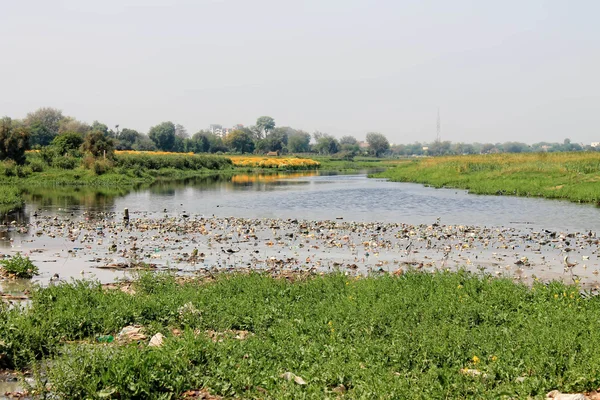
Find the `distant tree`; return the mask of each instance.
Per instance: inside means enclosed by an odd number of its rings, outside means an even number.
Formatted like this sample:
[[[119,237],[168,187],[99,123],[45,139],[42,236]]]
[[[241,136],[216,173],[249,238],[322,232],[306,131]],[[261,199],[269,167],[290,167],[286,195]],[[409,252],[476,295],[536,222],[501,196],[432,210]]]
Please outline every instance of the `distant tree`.
[[[210,143],[207,135],[211,135],[212,133],[208,131],[200,131],[196,133],[191,137],[190,149],[187,151],[191,151],[195,153],[202,153],[209,152],[210,148]]]
[[[189,135],[186,129],[183,125],[179,124],[176,124],[175,127],[175,135],[182,138],[188,138],[189,136]]]
[[[228,147],[228,149],[234,152],[245,153],[252,153],[255,147],[254,142],[252,138],[252,134],[248,131],[243,129],[236,129],[229,133],[223,140],[223,144]]]
[[[318,137],[314,146],[313,145],[314,150],[320,154],[336,154],[339,150],[339,142],[332,136],[328,134],[324,134],[319,132]]]
[[[132,149],[138,151],[153,151],[157,150],[155,143],[148,136],[144,135],[141,135],[137,138],[136,138],[132,146]]]
[[[277,151],[281,152],[286,148],[288,140],[288,128],[275,128],[268,132],[263,140],[266,151]]]
[[[45,146],[49,144],[54,137],[58,135],[61,121],[64,117],[62,111],[49,107],[41,108],[33,112],[28,113],[24,121],[25,125],[30,129],[30,144],[33,146]]]
[[[527,144],[518,142],[506,142],[501,145],[503,151],[507,153],[520,153],[529,152],[530,148]]]
[[[8,117],[5,117],[0,120],[0,160],[11,159],[20,165],[25,163],[26,159],[25,152],[29,147],[29,141],[30,135],[29,128],[12,120]]]
[[[117,141],[116,148],[120,150],[131,150],[138,139],[143,135],[135,130],[127,128],[124,128],[120,133]]]
[[[91,130],[94,131],[99,131],[103,133],[105,135],[109,135],[109,130],[107,125],[99,122],[98,121],[94,121],[91,126]]]
[[[497,152],[497,150],[495,145],[491,143],[485,143],[481,145],[481,153],[484,154],[488,154]]]
[[[340,145],[357,145],[358,143],[357,139],[355,137],[348,135],[344,136],[342,136],[339,140]]]
[[[59,127],[58,134],[69,133],[79,133],[80,135],[84,135],[90,131],[91,127],[87,124],[83,122],[79,121],[74,118],[70,117],[64,117],[59,123]]]
[[[149,138],[154,142],[156,146],[159,150],[168,151],[172,151],[175,143],[175,137],[176,127],[172,122],[168,121],[169,122],[164,122],[151,128],[148,134]]]
[[[256,124],[256,128],[255,132],[259,135],[258,139],[265,137],[267,134],[275,128],[275,121],[272,117],[266,116],[262,116],[257,119]]]
[[[109,137],[101,131],[93,131],[87,134],[81,147],[82,152],[88,153],[95,157],[103,157],[112,158],[114,154],[114,143],[113,139]]]
[[[352,157],[360,152],[360,147],[356,138],[352,136],[347,135],[340,138],[339,142],[341,151],[347,153],[347,157]]]
[[[451,146],[451,142],[449,141],[434,141],[427,146],[428,148],[428,154],[434,156],[447,155],[452,153]]]
[[[62,155],[68,154],[72,153],[80,148],[84,141],[83,136],[79,133],[73,132],[69,132],[60,134],[54,138],[51,144],[56,150],[57,154]]]
[[[369,145],[369,147],[376,157],[378,157],[389,149],[390,147],[389,141],[387,139],[382,133],[371,132],[366,134],[366,140]]]
[[[311,136],[309,133],[297,130],[292,133],[289,133],[288,136],[287,148],[290,153],[304,153],[310,151],[310,144]]]

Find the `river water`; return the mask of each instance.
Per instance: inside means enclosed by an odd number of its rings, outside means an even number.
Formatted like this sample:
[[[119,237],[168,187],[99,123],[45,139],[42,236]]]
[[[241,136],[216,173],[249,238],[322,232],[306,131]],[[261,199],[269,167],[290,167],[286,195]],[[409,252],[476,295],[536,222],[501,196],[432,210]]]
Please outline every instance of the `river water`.
[[[136,256],[161,268],[174,267],[181,271],[212,267],[227,268],[236,263],[268,266],[269,261],[296,260],[289,265],[296,267],[350,265],[359,270],[391,269],[408,262],[423,268],[447,267],[451,258],[452,266],[481,265],[487,272],[513,271],[523,257],[529,269],[518,272],[524,276],[540,275],[551,279],[563,276],[565,253],[585,269],[580,272],[590,285],[595,284],[599,262],[594,232],[600,231],[600,209],[593,206],[545,199],[472,195],[463,190],[436,189],[416,184],[391,182],[367,178],[366,174],[337,174],[318,172],[303,172],[290,174],[240,175],[232,177],[207,177],[179,182],[162,183],[134,190],[54,188],[34,188],[26,190],[27,205],[22,212],[7,217],[0,232],[0,254],[26,253],[40,267],[41,275],[35,280],[46,285],[55,273],[63,279],[94,276],[105,282],[123,277],[124,271],[110,267],[129,262],[132,256],[125,249],[141,247]],[[291,225],[289,220],[312,221],[334,220],[339,226]],[[195,249],[205,254],[201,263],[185,262]],[[124,208],[129,209],[132,225],[121,227]],[[437,242],[431,243],[430,237],[437,237]],[[11,291],[4,283],[3,292]]]

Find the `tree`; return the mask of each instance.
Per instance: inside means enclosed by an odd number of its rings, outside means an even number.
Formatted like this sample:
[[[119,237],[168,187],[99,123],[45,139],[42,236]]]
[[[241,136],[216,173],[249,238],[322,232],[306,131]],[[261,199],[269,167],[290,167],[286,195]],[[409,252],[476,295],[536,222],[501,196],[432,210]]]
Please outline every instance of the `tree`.
[[[377,158],[383,153],[389,150],[390,146],[389,142],[383,134],[375,132],[371,132],[366,134],[366,140],[369,145],[370,149],[371,149]]]
[[[236,129],[229,133],[223,140],[223,144],[228,147],[231,151],[235,152],[244,153],[252,153],[254,150],[254,144],[251,133],[243,129]]]
[[[83,122],[79,121],[74,118],[70,117],[64,117],[59,123],[59,127],[58,134],[69,133],[79,133],[80,135],[84,135],[90,131],[91,127],[87,124]]]
[[[186,129],[183,125],[179,124],[176,124],[175,127],[175,135],[182,138],[187,138],[189,137],[188,133]]]
[[[109,130],[107,125],[99,122],[98,121],[94,121],[91,126],[91,130],[94,131],[99,131],[103,133],[104,135],[108,135],[109,134]]]
[[[342,137],[339,141],[341,150],[349,154],[347,155],[351,157],[355,155],[360,152],[360,147],[356,138],[352,136],[347,135]]]
[[[175,143],[175,137],[176,127],[172,122],[168,121],[160,124],[151,128],[148,134],[149,138],[154,142],[156,146],[159,150],[168,151],[172,151]]]
[[[143,135],[132,129],[124,128],[119,135],[118,141],[115,147],[120,150],[129,150],[133,149],[133,146],[139,138]]]
[[[339,142],[332,136],[328,134],[321,133],[319,132],[317,136],[316,144],[314,146],[314,150],[321,154],[336,154],[339,150]]]
[[[257,119],[256,126],[256,131],[260,136],[256,139],[259,139],[267,136],[269,132],[275,128],[275,121],[272,117],[266,116],[262,116]]]
[[[287,148],[289,152],[294,153],[304,153],[310,151],[310,141],[311,137],[309,133],[301,131],[296,131],[288,134],[288,139]]]
[[[33,146],[47,146],[59,133],[60,123],[63,118],[62,111],[49,107],[41,108],[33,112],[28,113],[24,121],[25,125],[29,128],[30,134],[30,144]]]
[[[95,157],[104,157],[111,158],[114,154],[114,144],[113,139],[109,137],[100,131],[91,131],[85,138],[84,142],[81,147],[82,151],[89,153]]]
[[[288,141],[288,130],[292,128],[274,128],[266,135],[263,144],[266,151],[277,151],[281,152],[285,149]]]
[[[190,140],[191,141],[189,151],[196,153],[202,153],[209,152],[210,147],[210,143],[207,135],[212,134],[208,131],[199,131],[192,136]]]
[[[84,141],[83,137],[80,133],[73,132],[66,133],[60,134],[54,138],[51,144],[56,150],[57,154],[62,155],[68,154],[80,148]]]
[[[0,120],[0,160],[8,159],[12,159],[18,164],[24,164],[26,160],[25,152],[29,147],[29,142],[30,134],[29,129],[21,124],[18,124],[9,117],[5,117]]]
[[[135,141],[132,146],[132,149],[138,151],[154,151],[157,149],[155,144],[148,136],[144,135],[140,135],[139,137],[135,139]]]

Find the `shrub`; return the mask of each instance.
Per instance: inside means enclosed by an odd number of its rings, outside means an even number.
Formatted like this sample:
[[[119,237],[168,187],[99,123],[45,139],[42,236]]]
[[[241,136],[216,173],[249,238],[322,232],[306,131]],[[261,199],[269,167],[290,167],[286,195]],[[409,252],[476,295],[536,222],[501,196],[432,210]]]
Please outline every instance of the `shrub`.
[[[108,160],[99,159],[94,162],[93,166],[93,170],[96,175],[101,175],[105,173],[111,169],[112,167],[112,163]]]
[[[68,170],[73,169],[77,167],[79,161],[76,158],[70,157],[59,156],[52,160],[52,166],[56,167],[57,168]]]
[[[29,163],[30,169],[31,167],[32,172],[43,172],[45,168],[45,164],[41,159],[37,158],[32,160]]]
[[[18,174],[17,173],[16,169],[17,165],[15,161],[9,159],[2,162],[3,172],[4,175],[8,177],[16,176]]]
[[[38,267],[34,265],[28,257],[24,257],[19,253],[18,253],[9,260],[4,260],[0,261],[2,267],[6,274],[17,277],[18,278],[31,279],[34,275],[38,275],[39,273]]]

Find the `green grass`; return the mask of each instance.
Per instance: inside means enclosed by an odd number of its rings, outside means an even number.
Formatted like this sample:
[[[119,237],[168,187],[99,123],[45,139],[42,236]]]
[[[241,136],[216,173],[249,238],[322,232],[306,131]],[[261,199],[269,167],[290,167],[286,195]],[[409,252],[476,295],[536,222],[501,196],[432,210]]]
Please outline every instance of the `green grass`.
[[[484,194],[530,196],[600,204],[600,153],[544,153],[435,157],[405,163],[373,176],[387,178],[393,181],[400,181],[422,183],[437,187],[447,187],[468,189],[471,193]]]
[[[317,161],[321,164],[319,169],[325,171],[355,171],[369,169],[383,169],[395,166],[400,161],[398,160],[370,157],[355,157],[351,160],[347,160],[331,156],[310,156],[313,160]]]
[[[24,203],[24,201],[21,195],[21,190],[16,187],[6,186],[0,185],[0,213],[6,212],[10,210],[17,209],[21,208]]]
[[[0,315],[0,360],[1,366],[27,368],[38,364],[32,360],[54,359],[46,365],[46,376],[55,394],[62,398],[177,398],[184,390],[204,388],[217,395],[248,398],[335,398],[343,384],[349,398],[494,398],[506,395],[515,398],[541,398],[553,388],[567,392],[597,389],[600,384],[600,333],[600,298],[581,297],[577,288],[557,283],[527,287],[509,280],[460,273],[409,273],[399,277],[387,276],[358,279],[341,275],[329,275],[293,282],[258,274],[218,276],[215,282],[179,284],[174,277],[166,275],[144,275],[134,284],[135,296],[116,290],[106,291],[97,283],[73,282],[34,291],[31,307],[23,311],[5,309]],[[96,335],[113,334],[128,324],[142,324],[149,337],[159,331],[167,337],[161,348],[147,347],[147,341],[127,345],[93,343]],[[205,332],[209,331],[248,330],[251,334],[243,341],[226,334],[215,342]],[[308,385],[299,385],[280,377],[289,371],[303,378]],[[482,372],[477,378],[461,374],[463,367]],[[173,327],[183,331],[179,337],[172,333]]]

